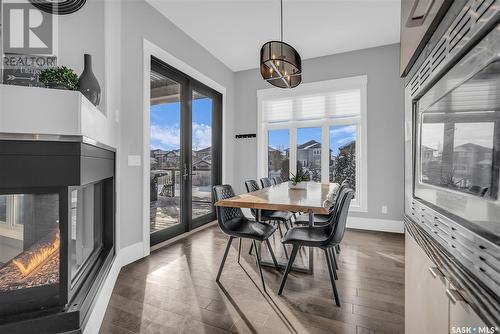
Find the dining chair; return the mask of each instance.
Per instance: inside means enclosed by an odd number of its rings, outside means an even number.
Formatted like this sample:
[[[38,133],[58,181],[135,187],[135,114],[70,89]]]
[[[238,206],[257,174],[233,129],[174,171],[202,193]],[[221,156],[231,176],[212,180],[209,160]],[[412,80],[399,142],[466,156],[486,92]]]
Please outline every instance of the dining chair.
[[[314,214],[314,225],[323,225],[328,223],[331,219],[334,212],[339,199],[342,193],[345,189],[350,188],[350,182],[345,180],[341,184],[337,191],[337,194],[333,203],[329,208],[329,214]],[[306,214],[302,214],[296,217],[295,222],[296,225],[309,225],[309,215],[307,212]]]
[[[277,270],[279,267],[270,243],[268,238],[275,232],[276,227],[269,224],[256,221],[251,221],[244,216],[242,210],[238,208],[216,206],[216,212],[218,224],[223,233],[230,236],[216,277],[216,282],[219,282],[227,256],[234,238],[239,238],[238,251],[238,263],[240,263],[242,239],[251,239],[253,247],[255,251],[256,260],[260,275],[264,292],[266,289],[261,266],[261,255],[259,252],[256,241],[265,242],[271,255],[274,264]],[[233,189],[230,185],[213,186],[213,197],[215,202],[236,196]]]
[[[274,182],[277,184],[279,184],[283,182],[283,181],[281,177],[282,176],[276,176],[278,177],[273,177]]]
[[[266,188],[271,186],[273,185],[271,181],[272,180],[267,177],[264,177],[260,179],[260,181],[262,188]]]
[[[265,221],[273,222],[277,223],[278,230],[282,239],[283,237],[283,232],[280,224],[284,224],[286,229],[289,230],[288,222],[291,224],[292,213],[287,211],[262,210],[261,209],[260,221],[267,222]],[[251,192],[255,191],[260,190],[258,183],[254,180],[249,180],[245,181],[246,192]],[[250,209],[253,216],[257,219],[257,213],[255,209]],[[283,245],[285,256],[288,257],[288,252],[285,245]],[[249,252],[251,254],[252,247]]]
[[[299,249],[303,246],[308,247],[319,248],[324,251],[328,268],[331,283],[335,299],[336,305],[340,307],[340,301],[335,282],[338,279],[333,261],[334,261],[334,254],[333,249],[341,242],[344,235],[350,203],[354,195],[354,190],[347,188],[341,195],[339,201],[339,205],[334,214],[329,224],[323,226],[303,227],[296,227],[289,230],[282,239],[282,243],[293,245],[292,252],[283,276],[278,295],[282,294],[287,278]]]

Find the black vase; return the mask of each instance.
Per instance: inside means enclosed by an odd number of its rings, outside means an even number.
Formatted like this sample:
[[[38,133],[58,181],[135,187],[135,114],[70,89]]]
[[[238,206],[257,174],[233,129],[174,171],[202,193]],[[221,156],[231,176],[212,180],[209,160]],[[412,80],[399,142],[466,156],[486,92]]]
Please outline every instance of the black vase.
[[[92,59],[90,54],[84,54],[84,69],[82,73],[79,78],[79,91],[91,102],[96,106],[99,105],[101,97],[101,89],[99,84],[95,76],[92,71]]]

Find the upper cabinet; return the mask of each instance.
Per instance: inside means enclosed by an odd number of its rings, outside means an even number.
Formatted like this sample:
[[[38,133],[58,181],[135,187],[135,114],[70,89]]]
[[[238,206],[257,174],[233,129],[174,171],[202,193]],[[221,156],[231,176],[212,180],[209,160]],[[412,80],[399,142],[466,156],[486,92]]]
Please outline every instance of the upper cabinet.
[[[447,0],[402,0],[401,5],[401,23],[400,46],[401,50],[400,63],[400,72],[401,76],[406,76],[411,67],[422,50],[438,24],[440,20],[453,1]]]

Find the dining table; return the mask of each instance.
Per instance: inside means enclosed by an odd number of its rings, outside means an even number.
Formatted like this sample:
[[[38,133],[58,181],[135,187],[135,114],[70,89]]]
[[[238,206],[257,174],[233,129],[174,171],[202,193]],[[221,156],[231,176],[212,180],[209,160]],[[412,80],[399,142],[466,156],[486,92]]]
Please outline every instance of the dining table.
[[[261,210],[266,210],[287,211],[300,213],[301,212],[308,214],[310,228],[314,226],[314,214],[328,214],[331,204],[328,200],[328,196],[334,189],[336,183],[323,183],[307,181],[302,189],[298,189],[290,187],[288,182],[285,182],[255,191],[241,194],[233,197],[217,201],[216,206],[255,209],[255,220],[260,222],[261,216]],[[294,270],[308,273],[312,273],[314,268],[312,249],[307,248],[302,255],[304,262],[297,261],[291,269]],[[287,266],[287,257],[276,256],[279,266],[283,268]],[[274,266],[274,262],[262,255],[262,264],[268,266]],[[276,243],[274,249],[276,253]]]

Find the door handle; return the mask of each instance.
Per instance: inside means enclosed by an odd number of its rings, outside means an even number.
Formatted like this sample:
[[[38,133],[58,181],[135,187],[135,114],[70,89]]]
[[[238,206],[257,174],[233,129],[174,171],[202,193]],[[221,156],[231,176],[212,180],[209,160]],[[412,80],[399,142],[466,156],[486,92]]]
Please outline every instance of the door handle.
[[[184,164],[184,171],[183,175],[184,179],[188,179],[186,178],[190,175],[188,171],[187,164]]]
[[[423,14],[415,15],[415,12],[420,2],[420,0],[415,0],[409,15],[406,23],[406,27],[414,27],[421,26],[424,22],[431,9],[433,5],[435,0],[429,0],[428,4]]]
[[[433,277],[436,278],[439,276],[442,277],[444,277],[444,275],[438,267],[428,267],[428,270]]]
[[[461,294],[458,291],[458,290],[450,288],[447,288],[446,290],[446,294],[452,303],[455,304],[460,301],[465,301]]]

